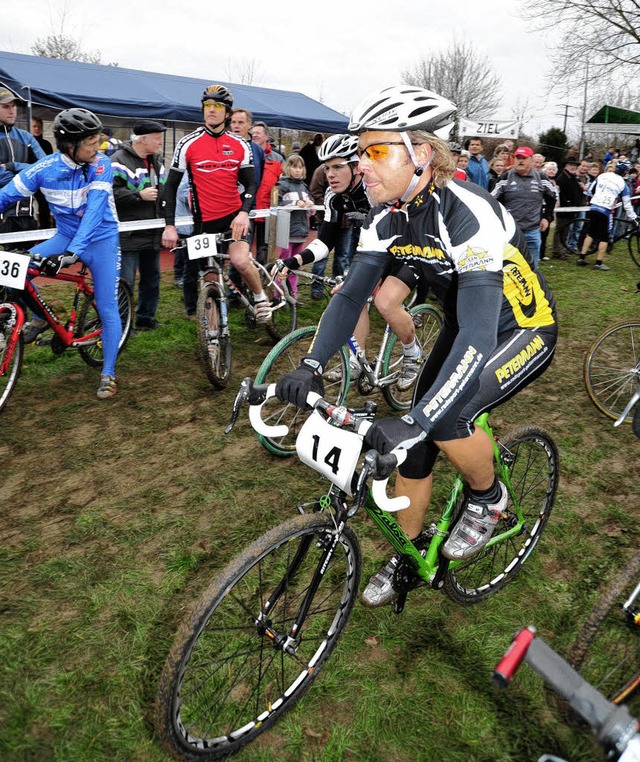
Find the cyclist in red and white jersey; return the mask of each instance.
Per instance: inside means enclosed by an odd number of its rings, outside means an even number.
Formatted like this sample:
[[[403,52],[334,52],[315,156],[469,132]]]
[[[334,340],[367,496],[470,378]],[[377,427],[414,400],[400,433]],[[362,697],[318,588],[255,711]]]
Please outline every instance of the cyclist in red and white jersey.
[[[271,320],[271,308],[262,286],[259,273],[250,258],[248,240],[249,214],[255,203],[256,180],[250,144],[238,135],[228,131],[233,103],[232,93],[224,85],[210,85],[204,91],[201,99],[204,116],[204,125],[183,138],[176,147],[163,194],[163,203],[166,226],[163,232],[162,246],[173,249],[179,240],[175,224],[176,193],[184,172],[188,173],[191,188],[195,233],[220,233],[230,230],[233,241],[228,249],[230,259],[253,295],[257,322],[263,324]],[[191,259],[184,289],[187,314],[195,314],[198,261]]]

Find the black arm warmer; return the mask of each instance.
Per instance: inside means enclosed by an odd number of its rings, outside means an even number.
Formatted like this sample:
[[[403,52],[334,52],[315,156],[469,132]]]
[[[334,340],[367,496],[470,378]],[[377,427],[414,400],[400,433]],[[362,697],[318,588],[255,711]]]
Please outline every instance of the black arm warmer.
[[[342,288],[334,295],[323,314],[316,332],[309,355],[324,367],[329,359],[351,338],[363,307],[384,272],[389,256],[386,252],[358,252],[354,258]]]
[[[174,168],[170,168],[167,179],[164,186],[162,196],[162,202],[163,214],[166,225],[175,225],[175,215],[177,191],[184,173]]]
[[[239,181],[244,188],[244,190],[240,195],[242,202],[241,210],[248,213],[255,207],[256,180],[255,169],[252,165],[248,167],[241,167],[239,171],[238,178]]]

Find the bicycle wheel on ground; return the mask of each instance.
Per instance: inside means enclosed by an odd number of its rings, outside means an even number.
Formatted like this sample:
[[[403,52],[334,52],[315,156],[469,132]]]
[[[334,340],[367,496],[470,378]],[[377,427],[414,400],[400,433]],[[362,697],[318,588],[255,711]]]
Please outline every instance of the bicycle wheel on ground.
[[[24,351],[24,345],[21,331],[16,343],[5,371],[0,377],[0,411],[4,408],[17,382],[21,369]],[[12,328],[9,323],[14,316],[13,311],[6,306],[0,306],[0,367],[5,361],[7,352],[9,352],[9,344],[12,334]]]
[[[511,486],[524,520],[524,524],[518,533],[486,547],[476,556],[449,570],[445,579],[444,590],[452,599],[464,604],[471,604],[483,600],[505,586],[519,571],[537,544],[546,525],[555,500],[559,474],[559,456],[555,443],[544,430],[536,427],[525,427],[518,430],[501,444],[502,460],[508,465]],[[492,539],[497,538],[503,533],[517,525],[518,520],[511,495],[505,515],[499,522]]]
[[[120,317],[122,329],[122,333],[118,348],[118,354],[122,351],[131,333],[134,312],[133,297],[131,290],[124,279],[120,278],[118,285],[118,310]],[[74,338],[82,337],[102,328],[102,322],[98,312],[93,295],[89,297],[84,295],[79,310],[79,315],[74,334]],[[89,342],[78,348],[81,357],[89,366],[101,368],[103,362],[103,347],[101,335],[93,341]]]
[[[579,252],[585,237],[587,220],[585,212],[581,215],[576,215],[571,218],[567,225],[562,228],[560,238],[562,246],[568,251]]]
[[[640,383],[640,321],[627,321],[610,327],[597,338],[589,350],[584,365],[584,380],[589,397],[599,410],[612,419],[617,419],[622,413]],[[631,412],[625,420],[632,422]]]
[[[410,312],[416,331],[416,338],[421,348],[423,361],[427,359],[439,334],[443,324],[442,315],[434,308],[423,303],[412,308]],[[396,335],[392,333],[386,349],[382,367],[382,373],[384,377],[400,372],[403,360],[403,347]],[[409,388],[400,390],[395,383],[383,387],[383,393],[389,405],[396,410],[405,410],[410,408],[415,385],[415,381]]]
[[[351,527],[344,528],[317,588],[308,603],[308,611],[294,638],[290,639],[291,629],[307,594],[326,557],[326,550],[336,537],[333,519],[328,514],[316,513],[296,517],[269,531],[226,566],[199,600],[188,621],[181,627],[165,664],[158,691],[156,705],[157,728],[164,747],[179,760],[217,760],[234,753],[277,722],[305,692],[333,650],[349,618],[358,591],[361,562],[359,543]]]
[[[625,703],[635,717],[640,713],[640,625],[632,616],[640,614],[640,596],[632,606],[633,612],[624,612],[623,605],[640,583],[640,553],[636,553],[629,562],[616,576],[602,593],[570,648],[567,660],[584,678],[615,703]]]
[[[632,425],[633,432],[636,437],[640,438],[640,401],[635,407],[633,414]]]
[[[295,330],[297,323],[297,309],[295,301],[288,301],[282,297],[281,291],[275,288],[269,275],[265,268],[259,266],[263,287],[269,302],[272,307],[272,320],[264,326],[267,332],[272,338],[276,342],[288,334]],[[285,281],[280,287],[289,293],[289,284]]]
[[[222,389],[226,387],[230,378],[232,359],[232,349],[230,337],[223,329],[221,323],[221,300],[217,284],[205,284],[198,296],[196,312],[198,347],[200,359],[208,379],[217,388]]]
[[[282,339],[269,353],[258,370],[255,379],[255,384],[275,383],[286,373],[298,368],[303,357],[308,354],[317,326],[308,326],[297,330]],[[273,397],[265,403],[262,413],[263,420],[270,425],[287,425],[289,432],[286,436],[274,438],[257,435],[260,442],[265,448],[276,455],[289,456],[295,452],[295,442],[301,427],[309,415],[309,412]],[[343,347],[327,364],[323,376],[325,399],[340,405],[346,399],[349,383],[349,363],[347,350]]]
[[[630,236],[628,240],[628,246],[630,255],[632,260],[636,266],[640,268],[640,234],[637,232],[633,232]]]

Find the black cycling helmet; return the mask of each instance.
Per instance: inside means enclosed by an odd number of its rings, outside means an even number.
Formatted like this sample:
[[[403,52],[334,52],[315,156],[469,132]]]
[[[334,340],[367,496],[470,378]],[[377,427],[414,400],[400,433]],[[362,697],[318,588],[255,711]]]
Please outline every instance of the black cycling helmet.
[[[622,175],[626,174],[630,170],[632,165],[630,160],[626,158],[622,158],[617,161],[614,168],[616,173]]]
[[[99,134],[103,131],[103,125],[99,118],[92,112],[83,108],[72,108],[60,112],[55,118],[53,124],[53,133],[57,143],[77,143],[87,137]]]
[[[230,91],[225,86],[216,84],[213,84],[206,87],[202,94],[201,101],[203,103],[208,100],[212,100],[224,104],[227,109],[231,110],[233,106],[233,97]]]

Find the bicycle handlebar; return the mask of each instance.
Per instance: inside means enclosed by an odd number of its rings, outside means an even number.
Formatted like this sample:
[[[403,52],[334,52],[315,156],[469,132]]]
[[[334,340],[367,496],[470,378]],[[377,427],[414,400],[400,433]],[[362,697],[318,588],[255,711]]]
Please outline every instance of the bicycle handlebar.
[[[409,507],[410,501],[406,496],[390,498],[385,493],[390,474],[407,458],[407,450],[398,448],[384,455],[372,449],[366,453],[362,470],[359,476],[356,495],[363,494],[368,479],[372,477],[372,496],[378,507],[388,512],[394,512]],[[267,437],[285,437],[289,430],[286,425],[270,426],[262,420],[262,408],[267,401],[275,396],[275,384],[255,385],[251,378],[245,378],[242,382],[234,403],[230,422],[225,431],[225,435],[231,431],[238,417],[243,402],[249,402],[249,418],[252,426],[257,433]],[[363,438],[372,424],[372,419],[375,413],[375,406],[368,402],[362,410],[348,408],[330,403],[315,392],[309,392],[306,401],[308,405],[336,426],[353,432]]]
[[[509,683],[523,660],[536,672],[553,691],[568,702],[572,710],[582,718],[592,729],[601,745],[608,751],[612,751],[619,755],[630,749],[629,753],[624,755],[624,761],[639,760],[640,738],[637,721],[624,705],[614,705],[592,686],[555,651],[539,638],[535,637],[535,628],[527,627],[517,633],[507,651],[494,670],[493,679],[497,687],[505,688]]]

